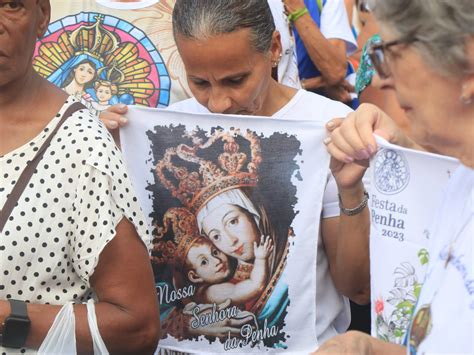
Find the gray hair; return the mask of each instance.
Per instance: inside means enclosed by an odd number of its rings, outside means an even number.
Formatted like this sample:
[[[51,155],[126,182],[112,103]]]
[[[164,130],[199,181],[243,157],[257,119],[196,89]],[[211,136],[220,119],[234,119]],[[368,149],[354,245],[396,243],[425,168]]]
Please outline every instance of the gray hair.
[[[273,34],[275,30],[275,26],[272,14],[268,4],[266,0],[177,0],[173,12],[173,31],[175,40],[178,34],[186,38],[199,39],[205,39],[211,36],[230,33],[240,29],[251,28],[252,43],[253,47],[259,52],[266,53],[270,48]]]
[[[466,73],[472,72],[472,68],[469,68],[469,61],[466,51],[466,42],[469,37],[474,35],[474,0],[370,0],[370,7],[378,21],[396,31],[402,37],[414,37],[417,41],[413,43],[426,61],[433,68],[438,70],[443,74],[448,75],[461,76]]]

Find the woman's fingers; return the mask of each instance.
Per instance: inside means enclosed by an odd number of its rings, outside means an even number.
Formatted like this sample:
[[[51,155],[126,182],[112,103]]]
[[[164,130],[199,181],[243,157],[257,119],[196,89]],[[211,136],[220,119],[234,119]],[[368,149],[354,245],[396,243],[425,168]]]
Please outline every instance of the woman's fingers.
[[[344,150],[342,144],[340,148],[357,160],[367,159],[370,157],[370,153],[367,148],[367,144],[366,144],[357,127],[357,121],[358,117],[356,112],[351,112],[347,117],[345,122],[341,126],[337,133],[341,135],[340,139],[341,139],[349,145],[352,151],[351,152]]]
[[[344,119],[345,118],[334,118],[326,123],[326,128],[328,132],[331,132],[337,128],[343,123]]]
[[[128,122],[127,117],[123,116],[128,110],[127,106],[122,104],[117,104],[110,107],[103,111],[99,114],[99,119],[106,125],[107,129],[112,130],[121,127],[125,126]]]
[[[349,163],[355,160],[365,159],[368,157],[363,143],[361,140],[355,127],[355,115],[352,111],[344,120],[340,119],[332,119],[326,126],[330,135],[323,141],[328,147],[329,153],[335,152],[333,156],[344,162]]]
[[[366,148],[372,155],[376,152],[377,148],[377,144],[374,135],[374,131],[380,127],[383,127],[387,125],[390,126],[390,122],[383,123],[388,120],[390,120],[384,112],[374,105],[368,104],[363,104],[356,110],[356,115],[355,126]]]
[[[349,163],[355,160],[361,160],[368,159],[376,152],[377,146],[374,135],[374,130],[380,126],[384,127],[386,126],[390,127],[390,122],[383,123],[389,118],[383,112],[374,105],[366,104],[362,104],[356,111],[349,113],[345,120],[335,119],[331,120],[326,126],[330,135],[323,141],[327,146],[329,153],[336,159],[345,163]]]

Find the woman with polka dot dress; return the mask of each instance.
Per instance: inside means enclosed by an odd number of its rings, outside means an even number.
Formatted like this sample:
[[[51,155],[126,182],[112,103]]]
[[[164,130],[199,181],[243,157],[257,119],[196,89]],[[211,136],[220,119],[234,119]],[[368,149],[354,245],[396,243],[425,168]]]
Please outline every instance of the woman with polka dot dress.
[[[109,352],[151,353],[155,348],[159,337],[159,313],[147,249],[149,242],[149,234],[119,151],[104,126],[84,108],[78,108],[77,99],[65,93],[35,73],[31,63],[36,39],[42,36],[48,25],[51,10],[49,0],[0,0],[0,197],[1,218],[5,221],[0,233],[0,325],[0,353],[33,353],[40,347],[62,306],[68,302],[74,302],[75,332],[78,352],[92,353],[93,349],[85,302],[92,297],[96,301],[95,310],[99,332]],[[22,172],[37,161],[19,196]],[[36,155],[44,149],[42,157],[35,159]]]

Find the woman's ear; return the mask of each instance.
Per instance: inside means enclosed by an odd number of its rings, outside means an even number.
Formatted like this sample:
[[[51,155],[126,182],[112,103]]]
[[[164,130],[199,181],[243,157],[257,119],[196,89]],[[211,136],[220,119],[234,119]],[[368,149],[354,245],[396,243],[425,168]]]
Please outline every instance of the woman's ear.
[[[465,50],[467,55],[468,61],[468,67],[467,74],[464,74],[462,79],[460,99],[465,105],[470,105],[474,103],[474,36],[470,36],[466,42],[466,46]]]
[[[50,1],[48,0],[39,0],[37,5],[38,17],[37,38],[39,39],[43,36],[47,29],[50,21],[51,10]]]
[[[188,272],[188,278],[191,282],[196,283],[202,283],[204,280],[198,276],[196,272],[193,270],[192,270]]]
[[[272,40],[270,48],[270,55],[272,64],[276,63],[275,67],[276,66],[277,66],[280,61],[282,54],[281,36],[279,31],[274,31],[273,35],[272,36]]]

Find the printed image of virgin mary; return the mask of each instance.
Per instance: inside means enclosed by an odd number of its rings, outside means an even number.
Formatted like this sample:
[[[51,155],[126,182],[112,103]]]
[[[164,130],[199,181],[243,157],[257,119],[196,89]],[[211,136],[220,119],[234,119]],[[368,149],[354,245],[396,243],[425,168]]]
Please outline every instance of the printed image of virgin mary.
[[[252,202],[251,198],[252,194],[251,188],[235,188],[218,194],[205,204],[197,214],[197,222],[201,233],[213,243],[217,249],[237,261],[237,267],[230,282],[237,282],[248,279],[255,266],[254,264],[256,260],[255,249],[261,246],[261,236],[268,236],[276,246],[266,261],[270,271],[267,275],[265,285],[270,281],[270,275],[279,276],[284,266],[284,260],[281,255],[287,252],[286,241],[286,236],[276,236],[262,204]],[[260,312],[264,302],[264,298],[258,303],[258,297],[245,303],[245,310],[255,313]],[[260,290],[259,295],[264,291],[266,287]],[[272,323],[267,317],[267,322]]]
[[[65,90],[69,95],[73,95],[88,102],[92,100],[92,96],[87,91],[87,89],[91,89],[98,76],[97,74],[98,70],[104,66],[102,62],[92,57],[85,54],[81,54],[72,58],[65,63],[47,79],[57,86]]]
[[[168,333],[179,339],[191,338],[195,335],[219,334],[224,337],[229,324],[213,323],[205,327],[193,328],[183,315],[192,313],[193,306],[208,309],[211,304],[216,306],[227,301],[228,307],[238,305],[239,319],[250,314],[254,316],[258,327],[274,328],[274,336],[270,339],[261,339],[265,345],[271,347],[284,340],[283,324],[289,302],[288,287],[280,278],[286,264],[291,213],[285,218],[281,213],[292,206],[282,206],[270,208],[273,216],[268,213],[270,189],[259,187],[260,176],[263,186],[270,171],[257,173],[263,159],[260,147],[260,138],[248,132],[245,139],[238,133],[217,132],[205,142],[196,140],[194,146],[182,144],[167,149],[157,166],[158,177],[161,193],[163,187],[167,190],[194,214],[196,229],[185,248],[178,242],[176,254],[168,256],[168,266],[175,260],[181,260],[179,269],[174,268],[172,279],[168,281],[168,290],[171,284],[175,290],[189,290],[190,284],[194,293],[181,300],[182,306],[177,302],[167,304],[166,299],[162,299],[163,337]],[[154,275],[161,290],[169,273],[163,263]],[[167,242],[161,239],[156,246],[155,255],[161,254]],[[218,148],[204,157],[197,154],[200,149],[205,150],[210,147]],[[247,153],[238,150],[247,138]],[[178,157],[185,161],[185,166],[176,167]],[[168,199],[162,195],[158,198],[162,203]],[[223,328],[222,334],[217,331],[218,326]],[[176,188],[174,179],[181,181]],[[217,166],[209,161],[219,161]],[[280,145],[283,140],[280,136],[278,140]],[[294,148],[293,158],[298,152]],[[192,165],[201,165],[199,169]],[[205,278],[212,273],[212,278]]]

